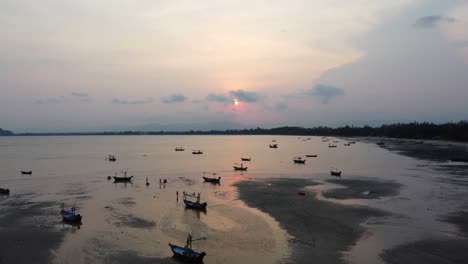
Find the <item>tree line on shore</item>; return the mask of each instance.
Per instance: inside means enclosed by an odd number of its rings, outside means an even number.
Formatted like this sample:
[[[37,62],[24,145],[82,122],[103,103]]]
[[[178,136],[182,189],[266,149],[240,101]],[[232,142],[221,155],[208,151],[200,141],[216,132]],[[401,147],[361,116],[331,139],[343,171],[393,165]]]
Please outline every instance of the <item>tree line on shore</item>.
[[[346,126],[333,128],[322,126],[308,128],[287,126],[268,129],[260,128],[245,129],[219,130],[202,131],[198,130],[184,131],[158,131],[148,132],[136,131],[75,133],[27,133],[15,134],[10,131],[0,129],[0,135],[16,135],[20,136],[35,135],[286,135],[309,136],[333,136],[356,137],[380,137],[401,138],[424,139],[441,139],[459,141],[468,141],[468,121],[461,121],[442,124],[437,124],[426,122],[400,123],[385,125],[379,127],[363,126]]]

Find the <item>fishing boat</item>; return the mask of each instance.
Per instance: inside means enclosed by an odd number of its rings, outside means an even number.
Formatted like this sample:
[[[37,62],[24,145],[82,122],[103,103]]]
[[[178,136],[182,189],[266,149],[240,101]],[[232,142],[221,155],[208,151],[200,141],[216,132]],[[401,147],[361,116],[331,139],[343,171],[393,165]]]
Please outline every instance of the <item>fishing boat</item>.
[[[127,176],[127,174],[128,173],[124,172],[124,176],[117,176],[117,172],[114,177],[113,175],[114,181],[115,182],[130,182],[132,180],[133,176]]]
[[[200,193],[198,193],[198,195],[193,194],[189,194],[185,192],[183,192],[183,200],[186,207],[186,208],[200,210],[206,210],[207,204],[206,202],[201,203],[200,200]],[[196,201],[191,201],[186,198],[188,197],[192,197],[196,198]]]
[[[234,170],[239,171],[247,171],[247,168],[249,167],[244,167],[243,164],[239,164],[241,165],[239,167],[237,163],[233,166]]]
[[[72,207],[70,211],[65,210],[65,207],[63,203],[62,204],[60,213],[63,219],[63,221],[68,222],[81,222],[82,217],[80,214],[76,214],[76,210],[75,207]]]
[[[9,195],[10,194],[10,190],[9,189],[1,188],[0,189],[0,194],[5,195]]]
[[[251,161],[251,158],[242,158],[241,156],[241,160],[244,161]]]
[[[108,161],[115,162],[116,161],[116,157],[113,155],[108,155]]]
[[[306,157],[318,157],[318,155],[316,154],[310,154],[306,155]]]
[[[344,146],[350,146],[352,144],[350,143],[344,143]]]
[[[384,141],[380,141],[376,143],[377,145],[381,147],[385,146],[385,142]]]
[[[175,151],[183,151],[186,150],[182,147],[177,147],[176,146]]]
[[[220,182],[221,177],[215,178],[217,177],[210,177],[202,176],[202,177],[206,183],[207,182],[219,184]],[[210,173],[214,176],[217,174],[215,173]],[[206,173],[205,171],[204,174]]]
[[[32,173],[31,169],[30,171],[21,171],[21,174],[26,175],[31,175]]]
[[[278,148],[278,145],[276,144],[271,144],[270,143],[269,148]]]
[[[336,176],[340,177],[342,172],[343,171],[339,171],[335,168],[332,168],[330,172],[331,176]]]
[[[336,148],[337,146],[338,145],[330,144],[327,146],[330,148]]]
[[[194,150],[193,149],[192,154],[202,154],[204,153],[200,150]]]
[[[186,261],[194,263],[202,263],[203,259],[206,254],[207,253],[203,252],[199,253],[186,246],[186,247],[177,246],[170,243],[169,244],[170,248],[174,255],[174,257],[180,258]]]
[[[348,143],[353,144],[357,143],[355,142],[357,141],[351,141]]]
[[[306,160],[301,157],[296,157],[293,159],[294,163],[301,164],[305,164],[305,162]]]

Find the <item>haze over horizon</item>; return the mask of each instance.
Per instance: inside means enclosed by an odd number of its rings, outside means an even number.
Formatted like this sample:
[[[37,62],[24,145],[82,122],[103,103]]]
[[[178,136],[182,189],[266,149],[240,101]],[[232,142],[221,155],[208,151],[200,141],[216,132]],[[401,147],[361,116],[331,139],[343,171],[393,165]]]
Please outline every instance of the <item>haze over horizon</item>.
[[[2,0],[0,4],[0,82],[0,127],[17,132],[72,132],[122,130],[221,129],[286,126],[349,125],[378,125],[383,123],[416,121],[445,122],[468,119],[468,9],[468,1],[405,0],[389,1],[360,0],[356,1],[213,1],[140,1]]]

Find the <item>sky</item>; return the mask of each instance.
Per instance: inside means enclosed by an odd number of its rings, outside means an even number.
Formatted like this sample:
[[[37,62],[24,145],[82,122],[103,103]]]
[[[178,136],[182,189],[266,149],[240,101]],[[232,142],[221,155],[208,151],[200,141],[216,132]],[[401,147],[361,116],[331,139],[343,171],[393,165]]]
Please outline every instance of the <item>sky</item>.
[[[344,1],[334,0],[252,0],[248,1],[230,0],[179,1],[175,0],[0,0],[0,127],[18,132],[81,132],[85,131],[225,129],[258,127],[372,125],[399,122],[426,121],[439,123],[468,119],[468,0],[399,0],[387,1],[365,0]]]

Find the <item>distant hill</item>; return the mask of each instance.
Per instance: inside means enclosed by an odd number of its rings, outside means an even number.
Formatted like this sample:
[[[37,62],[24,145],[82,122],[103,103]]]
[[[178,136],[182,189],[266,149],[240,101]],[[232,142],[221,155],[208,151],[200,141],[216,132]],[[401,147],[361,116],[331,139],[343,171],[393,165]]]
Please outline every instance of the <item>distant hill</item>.
[[[1,127],[0,130],[0,136],[11,136],[15,134],[13,132],[8,130],[3,130]]]

